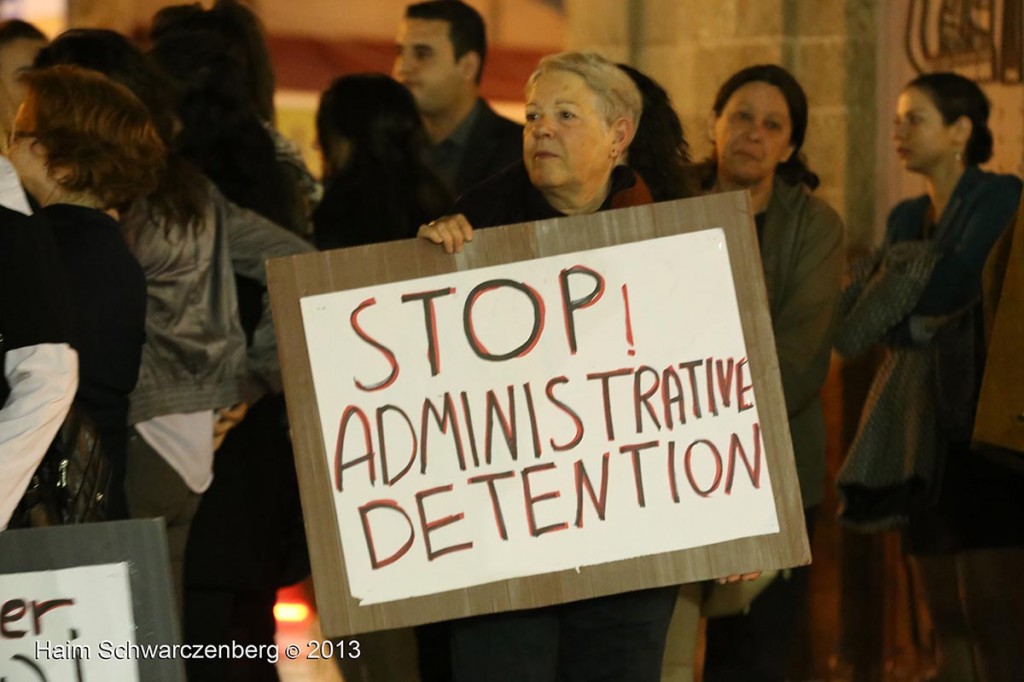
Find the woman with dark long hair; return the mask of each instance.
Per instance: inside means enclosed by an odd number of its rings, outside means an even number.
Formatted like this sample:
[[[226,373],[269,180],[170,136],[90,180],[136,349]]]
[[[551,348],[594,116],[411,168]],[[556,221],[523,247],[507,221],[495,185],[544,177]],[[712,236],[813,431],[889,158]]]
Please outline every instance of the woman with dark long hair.
[[[255,645],[273,645],[276,623],[273,612],[277,590],[308,575],[308,561],[283,395],[276,392],[251,405],[240,424],[230,430],[217,451],[214,482],[202,500],[191,530],[185,576],[186,602],[185,634],[189,642],[216,645],[238,640]],[[211,10],[199,10],[155,29],[151,55],[173,80],[181,93],[176,112],[182,124],[177,139],[181,153],[198,166],[231,201],[254,211],[299,235],[308,233],[304,202],[291,167],[280,159],[269,125],[270,99],[256,95],[252,82],[253,53],[262,43],[251,11],[233,2],[217,2]],[[210,660],[189,662],[190,680],[277,680],[276,669],[266,661]],[[238,277],[237,287],[242,326],[253,348],[257,342],[255,334],[264,317],[265,283]],[[273,87],[270,69],[257,82]]]
[[[255,136],[250,126],[254,118],[270,138],[278,167],[272,172],[275,177],[283,171],[290,192],[299,198],[289,195],[284,206],[290,213],[279,222],[307,239],[312,233],[312,211],[322,196],[322,186],[310,173],[296,144],[276,129],[274,104],[275,76],[263,24],[250,6],[237,0],[216,0],[208,11],[198,3],[168,6],[154,14],[150,37],[155,45],[162,46],[155,53],[158,59],[182,81],[206,85],[216,96],[232,93],[229,110],[217,112],[214,106],[207,113],[214,124],[226,126],[222,139],[194,138],[196,152],[204,154],[204,144],[213,143],[204,159],[219,164],[217,156],[247,156],[230,141],[242,132],[240,139],[250,145]],[[242,176],[246,169],[237,167],[214,178],[224,193],[231,194],[220,181]],[[241,104],[248,111],[239,128],[226,118],[236,116]],[[220,76],[231,72],[231,78],[212,83],[210,76]],[[204,129],[200,127],[188,133],[187,138],[202,134]],[[225,63],[232,64],[227,71],[223,67]],[[259,150],[261,165],[263,150]]]
[[[188,641],[207,645],[241,640],[254,645],[273,645],[276,625],[273,613],[277,590],[308,575],[308,561],[283,396],[275,392],[250,405],[242,421],[227,434],[217,450],[214,481],[200,505],[191,530],[185,579],[186,597],[185,635]],[[211,10],[198,10],[155,28],[151,56],[167,72],[181,93],[175,110],[182,125],[177,138],[180,152],[204,172],[227,198],[298,234],[308,234],[306,210],[296,178],[278,154],[269,123],[273,79],[268,64],[257,66],[252,61],[263,42],[251,11],[234,2],[217,2]],[[212,660],[189,662],[188,671],[191,680],[277,680],[275,667],[265,661]],[[240,276],[236,282],[242,327],[252,348],[258,343],[255,334],[265,315],[266,289],[263,282]],[[266,77],[253,79],[255,71]]]
[[[314,213],[315,241],[320,249],[337,248],[415,237],[419,226],[447,212],[453,202],[443,185],[422,162],[426,134],[411,94],[402,86],[387,76],[372,74],[339,77],[322,95],[316,118],[319,145],[323,156],[325,196]]]
[[[626,72],[638,87],[643,100],[643,112],[628,154],[628,165],[644,178],[656,202],[698,196],[701,192],[698,179],[692,163],[682,124],[667,92],[655,81],[644,73],[626,64],[617,64],[619,68]]]
[[[196,166],[234,203],[254,211],[298,234],[304,233],[304,207],[296,184],[278,160],[274,143],[246,88],[245,65],[216,30],[212,10],[200,14],[204,21],[195,20],[195,30],[178,29],[161,35],[154,43],[150,56],[174,82],[178,96],[174,109],[181,126],[175,139],[176,149]]]

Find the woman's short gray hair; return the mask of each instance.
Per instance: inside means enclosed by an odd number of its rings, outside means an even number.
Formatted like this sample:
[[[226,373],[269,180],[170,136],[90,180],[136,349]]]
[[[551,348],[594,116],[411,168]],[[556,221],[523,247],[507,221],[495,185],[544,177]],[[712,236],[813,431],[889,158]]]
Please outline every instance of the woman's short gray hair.
[[[536,69],[527,81],[526,92],[530,91],[542,75],[551,72],[570,72],[580,77],[597,96],[600,108],[608,125],[621,118],[626,118],[632,121],[634,128],[639,122],[642,111],[642,100],[640,92],[631,78],[615,64],[598,53],[569,51],[546,56],[540,60]]]

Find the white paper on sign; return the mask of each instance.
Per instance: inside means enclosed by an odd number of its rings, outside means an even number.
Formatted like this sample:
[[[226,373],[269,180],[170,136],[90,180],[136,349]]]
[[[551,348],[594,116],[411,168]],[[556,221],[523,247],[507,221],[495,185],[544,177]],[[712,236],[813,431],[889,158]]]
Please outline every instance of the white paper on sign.
[[[302,314],[348,579],[353,597],[370,604],[778,532],[778,524],[754,394],[724,232],[714,229],[301,299]]]
[[[4,615],[0,636],[0,679],[19,680],[45,680],[49,682],[82,682],[88,680],[103,680],[107,682],[139,682],[137,656],[132,655],[131,647],[135,645],[135,630],[127,563],[119,563],[54,570],[0,575],[0,607]]]

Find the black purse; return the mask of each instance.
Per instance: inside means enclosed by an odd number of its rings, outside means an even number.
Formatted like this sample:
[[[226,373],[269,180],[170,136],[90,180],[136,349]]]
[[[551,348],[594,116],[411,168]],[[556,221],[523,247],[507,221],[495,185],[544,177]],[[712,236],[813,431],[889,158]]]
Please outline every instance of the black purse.
[[[86,523],[108,520],[108,500],[112,476],[111,462],[104,452],[96,426],[80,405],[75,402],[32,478],[9,524],[9,528],[21,528]]]
[[[108,499],[113,478],[111,462],[104,452],[96,425],[76,399],[73,404],[53,441],[49,447],[8,523],[8,528],[25,528],[83,523],[108,520]],[[5,403],[9,395],[9,387],[4,376],[0,375],[0,404]],[[4,336],[0,332],[0,369],[5,365],[6,347]]]

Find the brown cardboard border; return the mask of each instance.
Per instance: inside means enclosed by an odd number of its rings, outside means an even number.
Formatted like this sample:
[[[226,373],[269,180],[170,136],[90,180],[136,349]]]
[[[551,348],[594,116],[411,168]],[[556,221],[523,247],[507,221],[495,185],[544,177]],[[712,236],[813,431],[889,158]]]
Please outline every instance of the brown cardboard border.
[[[537,607],[637,589],[683,583],[756,570],[781,568],[810,563],[810,556],[758,247],[747,192],[737,192],[478,231],[463,253],[453,256],[420,239],[276,259],[268,263],[269,284],[321,622],[325,635],[337,637],[480,614]],[[766,461],[774,492],[781,532],[668,553],[477,586],[465,589],[362,607],[350,596],[334,508],[299,303],[301,297],[567,253],[718,227],[725,231],[766,452],[776,454]]]

